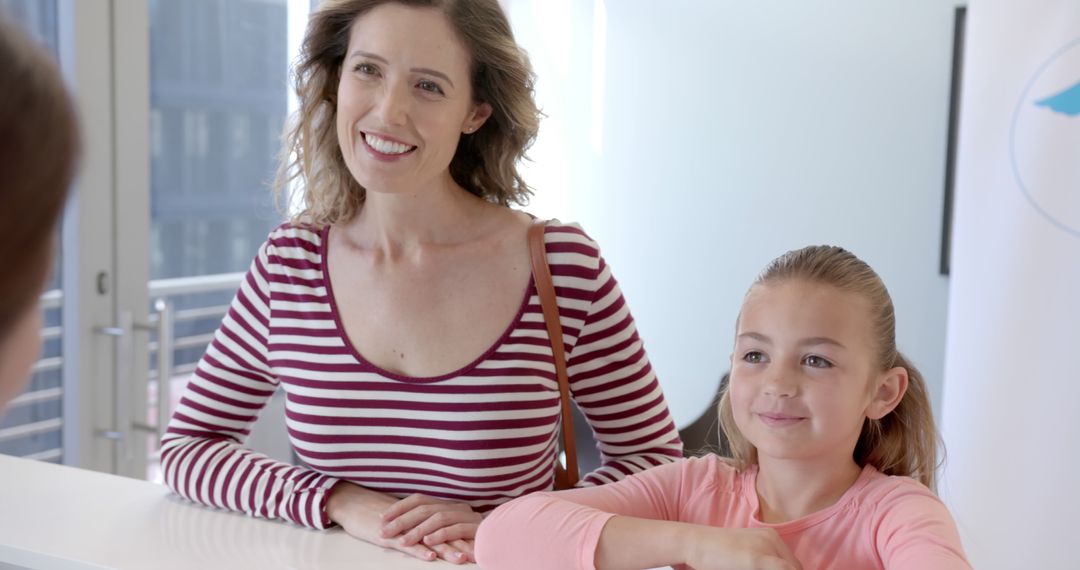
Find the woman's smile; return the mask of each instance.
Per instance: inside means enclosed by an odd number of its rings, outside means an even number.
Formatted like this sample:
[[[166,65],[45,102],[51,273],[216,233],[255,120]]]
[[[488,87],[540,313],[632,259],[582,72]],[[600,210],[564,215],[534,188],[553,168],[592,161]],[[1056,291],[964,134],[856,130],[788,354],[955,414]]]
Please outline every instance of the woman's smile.
[[[415,145],[410,145],[386,135],[380,135],[368,132],[360,131],[360,138],[368,152],[374,157],[379,160],[386,161],[394,161],[413,153],[418,147]]]

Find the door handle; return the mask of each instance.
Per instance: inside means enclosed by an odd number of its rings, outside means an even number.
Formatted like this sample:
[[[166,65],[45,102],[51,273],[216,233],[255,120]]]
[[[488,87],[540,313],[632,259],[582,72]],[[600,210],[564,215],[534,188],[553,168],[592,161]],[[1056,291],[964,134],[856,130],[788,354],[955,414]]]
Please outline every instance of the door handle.
[[[156,330],[158,338],[157,363],[158,376],[157,397],[157,421],[156,430],[159,440],[164,434],[171,416],[170,404],[171,400],[171,382],[173,366],[174,322],[174,306],[172,301],[166,298],[160,298],[155,301],[154,307],[158,317]],[[152,430],[156,426],[149,426]]]
[[[98,334],[114,337],[116,341],[115,348],[113,398],[114,408],[112,429],[96,429],[95,434],[115,442],[117,453],[121,463],[126,463],[131,457],[130,433],[132,429],[130,392],[132,387],[131,373],[133,368],[132,359],[134,355],[134,335],[132,334],[135,329],[134,317],[131,311],[121,311],[116,325],[94,327],[93,331]]]
[[[93,328],[95,333],[117,338],[117,361],[115,399],[116,410],[114,430],[97,430],[99,436],[121,443],[129,439],[130,431],[134,430],[156,434],[159,439],[164,435],[171,412],[170,406],[171,400],[170,380],[173,364],[174,306],[171,300],[159,297],[154,304],[158,319],[156,323],[135,323],[131,311],[123,311],[116,326],[102,326]],[[155,331],[158,337],[157,364],[158,375],[157,418],[156,425],[132,421],[131,391],[134,386],[132,372],[134,365],[134,331]],[[129,458],[130,450],[124,449],[125,458]]]

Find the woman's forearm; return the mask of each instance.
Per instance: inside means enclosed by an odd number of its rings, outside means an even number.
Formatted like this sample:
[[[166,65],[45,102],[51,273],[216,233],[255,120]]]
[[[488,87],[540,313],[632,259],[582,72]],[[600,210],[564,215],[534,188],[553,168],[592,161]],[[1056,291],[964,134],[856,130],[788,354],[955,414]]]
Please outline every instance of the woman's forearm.
[[[285,520],[314,529],[323,529],[333,525],[322,509],[326,494],[339,480],[305,466],[297,466],[271,460],[246,448],[227,437],[216,437],[212,435],[184,435],[170,430],[161,442],[161,465],[166,485],[182,497],[205,505],[242,512],[251,516]],[[250,488],[252,492],[234,493],[235,489]],[[231,469],[220,469],[220,465],[230,465]]]

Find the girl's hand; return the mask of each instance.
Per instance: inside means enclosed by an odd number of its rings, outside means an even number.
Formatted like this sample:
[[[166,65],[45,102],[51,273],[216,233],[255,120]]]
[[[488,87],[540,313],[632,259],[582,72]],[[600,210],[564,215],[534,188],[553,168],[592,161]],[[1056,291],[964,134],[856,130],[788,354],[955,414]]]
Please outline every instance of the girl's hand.
[[[801,565],[775,531],[771,529],[730,529],[702,526],[696,526],[686,542],[687,548],[686,564],[697,570],[801,570]]]
[[[472,544],[483,517],[468,505],[463,503],[440,499],[420,494],[415,494],[397,502],[383,512],[382,519],[382,527],[381,536],[385,538],[399,536],[403,545],[423,545],[434,548],[443,545],[448,545],[466,554],[466,561],[474,561]]]
[[[472,544],[458,541],[428,545],[413,542],[406,544],[399,535],[384,536],[382,531],[383,527],[383,513],[399,502],[397,498],[342,481],[334,486],[327,500],[327,513],[331,520],[339,525],[350,535],[361,540],[387,548],[397,550],[423,560],[434,561],[437,557],[458,565],[472,560]]]

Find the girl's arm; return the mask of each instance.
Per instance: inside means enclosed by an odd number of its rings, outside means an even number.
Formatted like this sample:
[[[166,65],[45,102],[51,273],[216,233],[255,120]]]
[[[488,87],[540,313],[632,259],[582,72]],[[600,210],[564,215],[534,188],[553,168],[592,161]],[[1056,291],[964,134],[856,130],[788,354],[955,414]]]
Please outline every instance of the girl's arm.
[[[798,570],[801,566],[776,532],[771,529],[732,529],[693,524],[615,516],[610,519],[601,533],[595,557],[595,566],[585,566],[613,570],[634,570],[680,564],[685,564],[696,570],[724,569],[729,568],[773,570]]]
[[[700,570],[736,563],[735,568],[799,568],[778,536],[771,530],[727,529],[681,522],[683,507],[690,501],[710,501],[718,498],[704,485],[710,460],[693,459],[655,468],[608,485],[553,493],[538,493],[517,499],[498,508],[482,523],[477,535],[476,549],[477,561],[486,569],[511,568],[515,570],[543,569],[644,568],[677,564],[689,564]]]
[[[615,514],[643,519],[678,520],[684,473],[687,460],[651,469],[611,484],[552,493],[536,493],[516,499],[497,508],[481,523],[476,540],[476,559],[484,569],[512,568],[518,570],[558,568],[562,569],[593,568],[599,541],[606,524]]]

